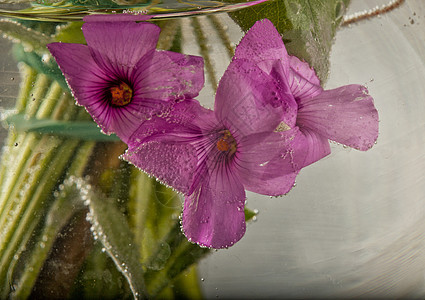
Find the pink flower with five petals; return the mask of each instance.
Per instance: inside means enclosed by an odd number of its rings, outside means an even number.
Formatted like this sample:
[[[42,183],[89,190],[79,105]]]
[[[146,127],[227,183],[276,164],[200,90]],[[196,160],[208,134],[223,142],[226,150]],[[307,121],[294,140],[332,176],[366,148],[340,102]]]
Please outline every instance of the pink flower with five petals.
[[[167,110],[178,101],[192,98],[197,96],[204,83],[203,66],[203,58],[194,56],[190,56],[168,51],[156,51],[156,46],[161,28],[153,24],[146,22],[139,23],[127,21],[104,22],[105,16],[101,21],[85,23],[82,28],[87,44],[55,43],[49,44],[48,48],[56,60],[78,104],[84,106],[103,131],[108,134],[115,133],[125,142],[132,133],[139,127],[142,122],[156,114],[160,114]]]

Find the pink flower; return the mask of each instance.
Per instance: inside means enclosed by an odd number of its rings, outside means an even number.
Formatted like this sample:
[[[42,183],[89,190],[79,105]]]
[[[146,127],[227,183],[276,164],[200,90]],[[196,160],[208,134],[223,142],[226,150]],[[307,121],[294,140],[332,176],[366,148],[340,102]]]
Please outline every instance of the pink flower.
[[[279,140],[278,134],[283,135],[283,139],[287,139],[286,129],[295,133],[291,147],[283,150],[282,157],[290,155],[295,172],[331,153],[328,139],[362,151],[367,150],[373,146],[378,136],[378,113],[374,106],[372,98],[365,87],[361,85],[349,85],[330,90],[324,90],[320,85],[320,81],[313,70],[307,63],[300,61],[297,57],[288,55],[280,35],[269,20],[265,19],[255,23],[247,33],[236,48],[234,60],[248,60],[256,64],[267,74],[277,81],[285,93],[280,104],[282,108],[281,123],[276,130],[278,132],[275,137],[277,144]],[[283,194],[289,191],[295,177],[291,174],[287,174],[275,178],[274,184],[282,187],[278,194]],[[263,194],[270,194],[270,190],[264,186],[259,185],[246,187],[255,192]]]
[[[281,188],[268,183],[284,173],[294,173],[290,159],[274,159],[280,156],[282,148],[291,147],[293,135],[291,130],[279,135],[280,139],[276,144],[273,131],[280,122],[281,110],[279,105],[277,109],[273,106],[281,101],[281,91],[275,80],[248,61],[237,60],[231,63],[220,81],[217,91],[214,111],[203,108],[194,100],[177,103],[170,114],[161,118],[154,118],[144,123],[128,141],[129,148],[123,157],[130,162],[186,195],[182,220],[183,231],[190,240],[206,247],[219,248],[229,247],[239,240],[245,233],[244,203],[246,198],[244,186],[266,186],[274,193]],[[286,135],[287,139],[281,138]]]
[[[124,141],[139,127],[140,123],[156,114],[160,114],[169,109],[175,102],[197,96],[204,83],[202,58],[166,51],[159,51],[155,50],[161,28],[153,24],[145,22],[140,23],[130,22],[99,22],[85,23],[82,28],[87,44],[51,43],[48,47],[63,73],[78,104],[83,105],[106,134],[115,133]]]

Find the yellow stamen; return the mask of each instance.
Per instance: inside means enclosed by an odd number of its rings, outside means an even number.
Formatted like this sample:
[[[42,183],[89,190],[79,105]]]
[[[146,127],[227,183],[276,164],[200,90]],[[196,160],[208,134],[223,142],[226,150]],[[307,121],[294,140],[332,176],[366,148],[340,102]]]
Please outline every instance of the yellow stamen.
[[[237,149],[237,145],[235,140],[233,136],[231,134],[229,130],[225,130],[220,133],[222,133],[222,137],[217,141],[216,145],[218,150],[224,152],[230,152],[230,154],[234,154],[235,153]]]
[[[128,104],[132,101],[133,92],[131,88],[127,83],[121,82],[120,85],[114,86],[110,88],[111,98],[111,104],[117,106],[124,106]]]
[[[228,151],[230,147],[227,141],[222,138],[217,142],[217,146],[218,150],[222,151],[225,152],[223,151]]]

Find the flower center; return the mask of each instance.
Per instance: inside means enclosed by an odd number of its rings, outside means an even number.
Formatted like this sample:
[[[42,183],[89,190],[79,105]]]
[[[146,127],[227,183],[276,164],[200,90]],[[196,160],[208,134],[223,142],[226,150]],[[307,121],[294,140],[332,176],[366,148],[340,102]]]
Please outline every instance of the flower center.
[[[231,134],[229,130],[224,130],[220,133],[222,134],[221,138],[217,141],[216,145],[218,150],[224,152],[230,152],[228,153],[233,154],[235,153],[237,149],[237,145],[236,141],[232,135]]]
[[[130,103],[132,99],[133,93],[132,88],[127,84],[123,82],[122,81],[119,85],[113,86],[110,88],[111,98],[111,104],[117,106],[124,106]]]

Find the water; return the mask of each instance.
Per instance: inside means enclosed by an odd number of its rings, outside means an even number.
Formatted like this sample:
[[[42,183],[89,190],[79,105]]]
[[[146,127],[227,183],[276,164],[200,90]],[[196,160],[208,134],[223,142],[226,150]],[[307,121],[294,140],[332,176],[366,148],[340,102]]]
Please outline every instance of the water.
[[[374,98],[380,117],[380,134],[377,145],[365,153],[331,143],[332,155],[302,170],[297,179],[297,185],[287,196],[275,198],[248,193],[248,207],[260,211],[255,222],[249,224],[244,238],[229,249],[214,252],[201,262],[199,278],[205,298],[295,298],[360,297],[423,298],[425,293],[425,188],[425,86],[425,44],[424,39],[425,3],[412,1],[385,15],[356,23],[339,31],[332,49],[330,75],[326,85],[328,89],[352,83],[365,84]],[[221,40],[222,32],[217,32],[208,18],[202,15],[198,20],[208,38],[207,47],[211,56],[215,79],[207,73],[205,86],[198,99],[207,107],[213,108],[214,93],[213,89],[230,61],[228,50]],[[11,43],[3,38],[0,42],[0,66],[0,107],[12,108],[20,80],[16,65],[11,59],[10,51]],[[196,46],[196,36],[191,18],[182,18],[184,53],[200,55],[203,50]],[[237,44],[243,34],[226,15],[220,14],[219,18],[231,47]],[[367,10],[388,1],[353,0],[348,14]],[[179,209],[179,203],[173,202],[161,207]],[[97,253],[109,252],[109,248],[98,246]],[[39,247],[44,249],[46,240],[42,235]],[[0,129],[2,141],[7,130]]]

